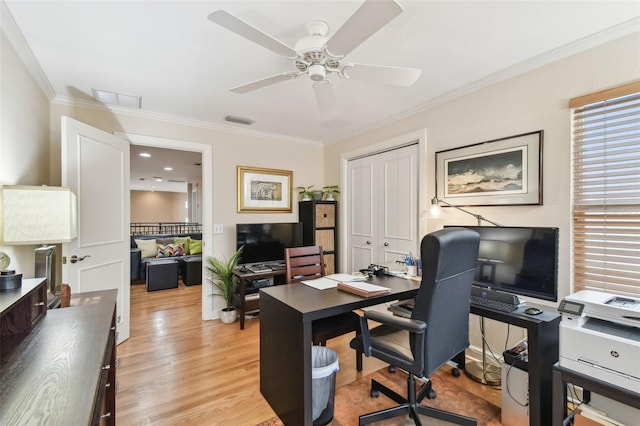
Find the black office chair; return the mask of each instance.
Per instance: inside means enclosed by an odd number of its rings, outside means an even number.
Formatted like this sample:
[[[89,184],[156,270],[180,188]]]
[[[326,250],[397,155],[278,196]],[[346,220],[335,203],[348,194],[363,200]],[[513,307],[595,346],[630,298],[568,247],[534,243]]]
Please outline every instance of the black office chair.
[[[304,246],[306,247],[285,248],[286,278],[286,283],[295,283],[305,280],[310,280],[325,276],[325,269],[322,246]],[[314,345],[319,345],[326,346],[326,340],[353,332],[359,335],[360,329],[360,317],[354,312],[346,312],[335,316],[316,320],[312,324],[312,340]],[[362,351],[357,351],[356,356],[356,367],[357,371],[362,371]]]
[[[363,351],[366,356],[373,356],[408,372],[407,397],[403,397],[375,380],[371,381],[371,395],[376,396],[381,392],[400,404],[399,406],[360,416],[360,425],[408,414],[417,425],[421,425],[419,414],[463,425],[476,425],[475,419],[420,405],[421,400],[431,392],[431,382],[427,380],[416,395],[415,378],[427,378],[453,357],[469,346],[468,337],[471,287],[475,273],[479,241],[479,235],[474,231],[462,228],[447,228],[426,235],[421,242],[421,254],[423,273],[421,284],[410,319],[373,311],[367,311],[361,321],[362,333],[350,342],[352,348]],[[372,330],[368,330],[367,318],[382,324]]]

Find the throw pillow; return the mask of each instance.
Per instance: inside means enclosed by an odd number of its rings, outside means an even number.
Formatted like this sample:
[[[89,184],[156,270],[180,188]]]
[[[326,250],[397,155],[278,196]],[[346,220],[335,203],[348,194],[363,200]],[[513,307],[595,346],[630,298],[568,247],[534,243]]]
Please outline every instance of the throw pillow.
[[[175,237],[173,242],[176,244],[181,243],[184,245],[184,254],[189,256],[190,252],[190,243],[191,239],[189,235],[185,237]]]
[[[150,258],[155,257],[157,252],[156,243],[156,239],[136,239],[135,242],[137,246],[141,251],[141,258]]]
[[[190,253],[191,255],[202,254],[202,240],[198,240],[192,239],[190,241]]]
[[[182,256],[184,255],[184,248],[182,243],[178,244],[167,244],[165,245],[161,244],[157,244],[157,253],[156,257]]]

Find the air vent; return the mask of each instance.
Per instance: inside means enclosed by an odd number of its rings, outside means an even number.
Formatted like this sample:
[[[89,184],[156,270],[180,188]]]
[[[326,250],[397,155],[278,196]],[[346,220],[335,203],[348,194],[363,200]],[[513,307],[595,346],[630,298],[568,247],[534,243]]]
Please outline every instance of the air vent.
[[[189,183],[185,180],[179,180],[169,179],[168,182],[175,183]]]
[[[225,121],[246,125],[250,125],[254,123],[255,121],[250,119],[244,118],[243,117],[231,116],[230,115],[225,117]]]

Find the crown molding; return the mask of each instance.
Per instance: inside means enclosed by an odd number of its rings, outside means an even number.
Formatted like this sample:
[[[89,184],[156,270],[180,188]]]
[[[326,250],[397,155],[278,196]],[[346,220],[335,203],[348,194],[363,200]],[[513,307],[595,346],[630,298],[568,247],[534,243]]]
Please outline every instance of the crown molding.
[[[50,82],[46,76],[18,26],[15,22],[5,2],[0,0],[0,29],[7,38],[9,42],[13,47],[27,69],[49,101],[55,98],[55,92]]]

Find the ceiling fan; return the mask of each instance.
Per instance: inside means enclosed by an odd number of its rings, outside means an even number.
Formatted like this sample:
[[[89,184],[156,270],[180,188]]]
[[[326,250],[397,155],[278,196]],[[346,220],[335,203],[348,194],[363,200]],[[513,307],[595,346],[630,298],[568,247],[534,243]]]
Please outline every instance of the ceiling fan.
[[[344,57],[402,12],[402,7],[394,0],[366,0],[360,7],[331,37],[327,37],[329,27],[324,21],[316,20],[305,24],[309,35],[298,41],[293,48],[285,44],[238,18],[223,10],[215,11],[208,16],[209,20],[249,40],[282,56],[292,58],[296,70],[281,73],[232,88],[232,92],[241,94],[307,74],[311,80],[320,111],[326,112],[336,108],[335,96],[329,76],[333,74],[346,79],[350,78],[396,85],[412,86],[421,74],[420,69],[350,63],[344,61]]]

